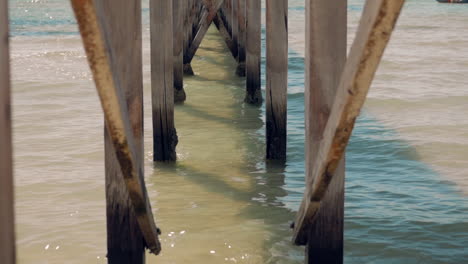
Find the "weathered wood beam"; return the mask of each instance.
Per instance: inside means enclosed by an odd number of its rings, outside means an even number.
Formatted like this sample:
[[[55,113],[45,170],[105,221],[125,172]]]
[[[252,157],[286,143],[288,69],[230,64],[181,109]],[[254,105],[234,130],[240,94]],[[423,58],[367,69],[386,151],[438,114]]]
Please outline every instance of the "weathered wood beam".
[[[217,27],[219,32],[224,40],[226,44],[232,55],[235,59],[237,55],[233,52],[235,51],[234,45],[228,31],[227,30],[225,24],[223,20],[220,16],[220,12],[218,12],[213,21],[214,22],[218,25]]]
[[[158,254],[161,249],[158,237],[158,230],[154,221],[144,182],[143,171],[139,161],[131,125],[120,82],[117,75],[112,73],[108,55],[104,41],[104,37],[100,30],[93,0],[71,0],[72,5],[79,27],[87,57],[93,76],[100,99],[104,114],[108,135],[113,144],[115,153],[122,173],[129,196],[131,200],[138,223],[146,243],[146,247],[154,254]]]
[[[261,105],[262,101],[261,84],[261,0],[247,0],[247,11],[246,45],[246,96],[244,100],[247,103],[255,105]]]
[[[222,6],[221,6],[216,15],[213,19],[213,22],[218,30],[219,32],[219,19],[222,8]]]
[[[0,0],[0,92],[0,182],[0,259],[2,264],[14,264],[16,260],[15,246],[14,209],[14,190],[13,173],[12,150],[12,138],[10,88],[10,68],[9,45],[9,31],[8,4],[8,0]]]
[[[266,158],[274,160],[286,160],[287,114],[288,57],[288,32],[287,28],[288,10],[288,0],[276,0],[274,1],[266,1],[266,83]]]
[[[186,3],[187,11],[186,15],[187,23],[185,29],[186,32],[185,37],[186,40],[184,48],[183,54],[187,54],[188,50],[192,44],[194,32],[194,25],[195,9],[194,5],[196,0],[187,0]],[[184,74],[189,75],[194,75],[194,73],[190,63],[184,63]]]
[[[306,2],[306,17],[305,98],[306,161],[311,161],[319,154],[319,147],[322,137],[333,103],[346,60],[347,42],[347,0],[311,0]],[[343,235],[344,213],[344,182],[345,176],[344,155],[335,172],[334,176],[324,197],[320,208],[314,220],[311,224],[308,243],[306,249],[306,263],[325,263],[334,264],[343,263]],[[312,162],[306,162],[306,178],[312,178]]]
[[[142,69],[142,39],[141,16],[141,4],[139,0],[134,2],[123,0],[95,0],[97,16],[99,20],[107,49],[109,53],[109,60],[112,73],[119,79],[120,87],[123,91],[124,99],[127,107],[135,144],[135,152],[137,165],[143,170],[144,151],[143,142],[143,92]],[[107,233],[107,258],[109,264],[130,263],[144,263],[145,255],[145,242],[137,221],[130,197],[127,191],[123,175],[108,131],[105,126],[104,138],[105,146],[105,166]]]
[[[184,56],[184,64],[190,63],[192,60],[202,41],[212,22],[224,0],[214,0],[214,3],[210,4],[204,12],[203,12],[198,29],[198,31],[189,48]]]
[[[150,0],[150,7],[151,55],[151,77],[152,97],[153,131],[153,153],[154,161],[176,161],[176,147],[178,140],[174,122],[174,103],[173,80],[173,51],[172,0]]]
[[[231,37],[233,42],[235,46],[235,53],[237,54],[236,58],[237,60],[238,52],[238,33],[239,29],[238,22],[238,0],[231,0],[231,11],[230,15],[231,17],[230,21],[231,31]]]
[[[186,99],[186,94],[184,90],[183,83],[183,56],[184,34],[183,16],[184,16],[183,10],[184,0],[173,0],[173,31],[174,37],[173,37],[174,67],[174,71],[173,75],[174,81],[174,102],[184,102]]]
[[[226,3],[225,8],[223,11],[223,13],[225,16],[225,25],[228,32],[231,38],[232,38],[232,34],[231,19],[232,21],[231,17],[232,13],[231,8],[232,4],[232,0],[225,0],[224,2]],[[237,57],[237,54],[236,55]]]
[[[237,8],[238,33],[238,53],[237,60],[238,64],[236,70],[237,75],[242,77],[246,76],[246,46],[245,48],[246,42],[246,11],[247,13],[246,4],[246,0],[237,0],[238,5]]]
[[[318,148],[320,153],[314,158],[312,176],[306,179],[306,190],[294,226],[293,243],[304,246],[308,241],[307,235],[314,217],[319,209],[320,204],[337,169],[343,156],[357,118],[363,105],[371,83],[396,22],[405,0],[367,0],[356,36],[341,77],[330,115],[324,131],[323,136]]]
[[[190,44],[189,35],[188,37],[189,31],[189,5],[190,1],[183,1],[183,33],[184,37],[183,44],[183,54],[185,53],[188,48]]]
[[[232,39],[232,4],[233,0],[225,0],[227,3],[227,8],[225,14],[226,12],[227,22],[227,28],[229,33]]]

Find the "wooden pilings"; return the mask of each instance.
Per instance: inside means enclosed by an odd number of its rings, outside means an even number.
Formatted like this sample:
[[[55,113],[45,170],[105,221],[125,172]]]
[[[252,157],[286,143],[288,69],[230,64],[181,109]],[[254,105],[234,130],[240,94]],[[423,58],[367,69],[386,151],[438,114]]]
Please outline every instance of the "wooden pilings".
[[[101,21],[101,29],[98,22],[98,17],[93,0],[71,0],[72,5],[79,27],[86,53],[103,109],[107,131],[106,135],[112,143],[114,155],[118,164],[113,168],[120,169],[120,175],[125,184],[125,188],[120,190],[120,196],[119,200],[124,201],[127,193],[140,230],[145,241],[144,245],[153,253],[158,254],[161,248],[158,238],[158,232],[153,217],[144,182],[142,163],[142,154],[138,152],[140,143],[135,140],[134,131],[143,131],[132,124],[130,120],[129,110],[133,113],[132,117],[138,120],[139,116],[133,116],[137,112],[128,108],[141,106],[132,104],[128,105],[122,88],[125,78],[120,79],[120,74],[113,71],[123,68],[116,66],[116,62],[127,61],[127,54],[115,54],[112,50],[112,45],[108,45],[113,38],[119,39],[124,35],[128,40],[128,33],[125,29],[111,34],[101,34],[102,29],[109,29],[108,21],[104,13],[109,12],[109,17],[116,18],[125,22],[121,15],[125,14],[128,10],[135,13],[140,13],[139,3],[131,8],[126,5],[134,2],[128,3],[122,0],[116,3],[112,2],[116,9],[110,14],[109,10],[103,11],[105,7],[104,2],[100,2],[97,6],[100,11],[99,17],[105,18]],[[113,209],[116,213],[127,214],[128,208],[121,209],[120,206],[125,207],[125,204],[115,203]],[[119,223],[118,227],[112,228],[113,232],[128,232],[123,229],[132,227]],[[134,33],[132,40],[139,44],[140,33],[137,28],[132,27]],[[126,254],[125,249],[130,250],[121,242],[122,248],[118,249],[118,254]],[[112,65],[107,50],[119,58],[112,59]],[[140,262],[143,257],[139,252],[135,252],[140,256],[136,256],[136,261]],[[130,216],[120,215],[120,220]],[[116,263],[122,263],[118,258],[114,258]],[[136,137],[140,138],[143,136],[136,133]],[[133,256],[127,257],[134,260]],[[109,49],[106,49],[106,42]],[[122,223],[130,223],[126,221]]]
[[[215,23],[227,46],[238,63],[236,71],[237,76],[246,76],[246,94],[244,102],[255,105],[261,105],[262,101],[261,84],[261,5],[262,0],[225,0],[218,12]]]
[[[216,20],[217,26],[219,31],[232,55],[235,60],[237,57],[238,47],[237,45],[232,38],[232,32],[231,19],[232,15],[231,4],[232,4],[231,0],[224,0],[223,4],[220,8],[217,15]]]
[[[213,21],[216,25],[227,46],[231,53],[235,59],[236,55],[234,52],[234,43],[233,43],[230,35],[226,27],[226,25],[225,18],[223,14],[222,9],[220,9],[217,14]]]
[[[185,1],[183,0],[173,0],[173,42],[174,62],[173,60],[174,68],[173,76],[174,82],[174,102],[183,102],[186,100],[186,96],[183,85],[183,56],[184,34],[184,23],[183,16]]]
[[[214,0],[212,1],[206,1],[205,8],[201,13],[199,25],[198,25],[196,34],[189,47],[184,55],[184,64],[189,64],[192,60],[201,43],[216,15],[219,9],[223,2],[223,0]]]
[[[287,112],[288,58],[288,31],[287,27],[288,13],[288,0],[276,0],[274,1],[266,1],[266,83],[266,155],[267,159],[282,160],[286,159]]]
[[[185,53],[188,48],[189,45],[191,40],[189,36],[190,31],[189,28],[190,18],[189,20],[190,4],[191,0],[187,0],[182,2],[183,8],[183,18],[182,16],[183,22],[183,54]],[[183,66],[184,68],[184,75],[185,73],[185,65]]]
[[[312,178],[312,162],[307,162],[316,158],[319,152],[319,147],[335,96],[344,67],[346,59],[347,39],[347,0],[312,0],[306,2],[306,48],[305,67],[306,76],[305,91],[306,161],[306,178]],[[323,199],[322,204],[310,228],[306,250],[306,263],[324,263],[337,264],[343,262],[344,187],[344,156],[339,164],[328,190]]]
[[[153,153],[154,161],[172,161],[176,160],[176,153],[175,151],[178,140],[174,123],[174,103],[173,80],[173,37],[172,0],[150,0],[150,20],[151,42],[151,76],[152,98],[153,130]]]
[[[109,54],[111,69],[120,84],[128,110],[129,120],[132,128],[136,159],[139,167],[143,170],[143,92],[142,69],[142,42],[141,9],[140,1],[112,0],[96,0],[96,10],[103,32],[106,32],[105,39]],[[121,172],[113,144],[106,126],[104,134],[105,142],[105,168],[107,231],[107,245],[108,249],[107,256],[109,263],[144,263],[145,255],[145,242],[141,233],[131,200],[125,186],[124,177]]]
[[[14,264],[16,260],[15,245],[14,211],[13,178],[12,147],[12,139],[10,89],[10,70],[9,47],[9,37],[8,0],[0,0],[0,92],[0,262],[3,264]]]
[[[250,104],[259,105],[262,103],[261,82],[261,0],[246,0],[247,5],[246,16],[247,23],[246,32],[246,73],[246,96],[244,101]]]
[[[184,1],[185,5],[185,14],[184,33],[185,31],[184,40],[184,52],[183,50],[184,58],[184,74],[191,75],[195,75],[192,68],[190,62],[186,62],[185,57],[191,45],[198,26],[196,19],[197,12],[196,8],[198,0],[188,0]]]
[[[246,0],[237,0],[237,8],[238,36],[237,40],[238,48],[238,54],[237,59],[238,65],[236,71],[236,75],[243,77],[246,75],[246,50],[245,46],[246,42],[246,11],[247,13],[246,4]]]
[[[322,139],[318,146],[318,154],[313,159],[306,162],[312,162],[312,177],[306,177],[306,191],[295,220],[293,242],[299,245],[306,245],[309,241],[308,235],[313,221],[319,210],[322,201],[327,193],[329,185],[333,180],[340,165],[357,117],[364,103],[368,90],[395,25],[404,2],[404,0],[367,0],[358,30],[340,79],[329,117],[323,132]],[[314,257],[309,254],[309,260]]]
[[[238,20],[238,0],[230,0],[230,22],[229,20],[231,27],[231,37],[235,47],[236,60],[237,59],[238,53],[238,33],[239,29]]]

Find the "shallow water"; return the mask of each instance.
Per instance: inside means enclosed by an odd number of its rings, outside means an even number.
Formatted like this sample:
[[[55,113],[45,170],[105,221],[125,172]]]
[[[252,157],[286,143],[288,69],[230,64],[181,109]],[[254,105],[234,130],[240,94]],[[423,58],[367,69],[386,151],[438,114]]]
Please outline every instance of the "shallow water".
[[[464,143],[467,138],[463,113],[468,112],[464,103],[467,80],[464,44],[468,34],[462,34],[466,20],[462,6],[438,5],[429,1],[409,0],[371,91],[365,112],[361,115],[347,152],[345,243],[345,263],[464,263],[468,258],[468,198],[463,193],[467,168]],[[176,125],[179,137],[178,162],[174,165],[152,163],[149,67],[148,9],[144,9],[145,155],[146,181],[155,216],[162,231],[163,254],[157,257],[149,257],[148,263],[302,263],[302,248],[291,246],[289,225],[299,205],[304,188],[303,59],[301,45],[303,9],[302,1],[290,0],[290,53],[288,111],[288,160],[285,166],[264,163],[264,109],[243,105],[244,80],[233,75],[235,63],[212,28],[192,64],[197,76],[185,78],[187,102],[176,107]],[[102,114],[68,2],[60,0],[32,1],[13,0],[10,4],[12,29],[13,101],[18,255],[19,263],[105,263],[105,211],[102,128]],[[350,0],[350,42],[360,14],[362,1]],[[438,23],[449,19],[458,23]],[[452,49],[442,49],[449,41]]]

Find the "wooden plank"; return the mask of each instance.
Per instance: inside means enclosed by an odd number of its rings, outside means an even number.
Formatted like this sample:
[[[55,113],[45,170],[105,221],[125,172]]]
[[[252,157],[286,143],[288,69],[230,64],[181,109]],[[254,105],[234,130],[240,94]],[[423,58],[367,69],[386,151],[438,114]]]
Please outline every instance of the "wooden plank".
[[[135,142],[131,124],[120,81],[117,74],[112,74],[109,58],[99,25],[93,0],[71,0],[72,5],[78,24],[89,63],[100,99],[104,114],[108,135],[112,142],[117,159],[125,182],[126,188],[132,203],[137,221],[146,243],[146,247],[154,254],[158,254],[161,249],[158,237],[158,230],[154,221],[144,182],[143,172],[137,151],[137,143]]]
[[[10,69],[9,46],[9,34],[8,27],[9,23],[8,14],[8,0],[0,0],[0,92],[0,182],[0,259],[2,264],[14,264],[16,256],[15,252],[14,203],[14,189],[13,174],[12,151],[12,134],[11,119],[10,84]]]
[[[353,129],[355,121],[364,103],[369,88],[402,7],[405,0],[367,0],[357,34],[341,77],[330,115],[323,134],[323,138],[318,147],[320,153],[314,158],[312,176],[306,179],[306,189],[303,200],[296,218],[293,238],[294,244],[303,245],[307,243],[307,235],[311,222],[319,209],[320,204],[337,169],[342,158]]]
[[[246,47],[245,49],[246,41],[246,11],[247,13],[246,6],[246,0],[237,0],[238,5],[237,8],[238,33],[238,53],[237,60],[238,64],[236,70],[237,75],[242,77],[246,76]]]
[[[142,50],[141,8],[140,1],[131,2],[124,0],[95,0],[96,9],[107,49],[109,53],[110,64],[112,73],[118,77],[130,118],[129,119],[132,127],[136,158],[135,162],[139,163],[139,167],[143,169],[143,111]],[[107,218],[107,258],[109,263],[144,263],[145,255],[145,242],[137,221],[129,194],[126,189],[125,182],[114,150],[113,143],[105,126],[104,138],[105,148],[106,214]]]
[[[286,159],[286,144],[287,106],[287,89],[288,67],[288,32],[287,28],[288,10],[288,0],[276,0],[274,1],[266,1],[266,80],[267,82],[266,89],[266,155],[267,159],[282,160]]]
[[[174,36],[173,40],[174,64],[174,71],[173,75],[174,81],[174,102],[184,102],[186,99],[186,94],[184,90],[183,83],[183,56],[184,34],[184,27],[183,22],[184,15],[183,11],[184,0],[173,0],[173,32]]]
[[[306,69],[305,98],[306,159],[306,178],[312,178],[312,160],[318,155],[319,147],[335,96],[344,67],[346,59],[347,39],[347,0],[312,0],[306,2],[306,50],[305,65]],[[311,224],[306,251],[306,263],[343,263],[344,188],[345,170],[344,171],[344,155],[342,161],[340,162],[328,189],[323,199],[322,204],[314,220]]]
[[[261,0],[247,0],[247,10],[246,47],[246,96],[244,102],[255,105],[261,105],[262,101],[261,84]]]
[[[186,54],[184,54],[184,64],[187,64],[191,62],[203,39],[219,9],[223,2],[223,0],[216,0],[209,6],[207,6],[207,10],[203,12],[198,31],[194,39],[191,44],[190,48],[188,49]]]
[[[153,124],[153,156],[155,161],[176,161],[176,147],[178,140],[174,122],[174,104],[173,81],[173,38],[172,15],[172,0],[150,0],[150,20],[151,42],[151,73]]]

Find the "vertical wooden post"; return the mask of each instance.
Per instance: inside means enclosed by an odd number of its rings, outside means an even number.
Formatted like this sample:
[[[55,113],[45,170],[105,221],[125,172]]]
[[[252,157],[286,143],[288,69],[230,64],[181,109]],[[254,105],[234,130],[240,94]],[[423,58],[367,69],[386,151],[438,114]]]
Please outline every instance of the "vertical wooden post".
[[[236,57],[237,59],[238,53],[238,30],[239,32],[238,23],[238,0],[231,0],[231,34],[234,46]]]
[[[12,139],[10,95],[10,77],[9,44],[9,34],[8,27],[9,23],[8,14],[8,0],[0,0],[0,92],[0,182],[0,262],[6,264],[14,264],[16,256],[15,249],[14,212],[14,197],[13,192],[14,188],[13,179],[12,148]]]
[[[247,0],[247,10],[246,49],[246,96],[244,101],[251,104],[258,105],[262,104],[261,83],[261,0]]]
[[[319,147],[335,96],[346,61],[347,35],[347,0],[311,0],[306,2],[306,53],[305,64],[306,68],[305,103],[306,149],[306,177],[312,177],[312,165],[310,161],[314,160],[319,152]],[[344,187],[345,171],[344,156],[337,169],[319,210],[309,231],[308,243],[306,249],[306,263],[326,264],[334,264],[343,263],[343,234],[344,212]]]
[[[150,0],[151,53],[151,75],[152,97],[153,125],[153,153],[155,161],[172,161],[176,160],[176,153],[175,151],[178,140],[174,123],[173,63],[173,39],[172,0]]]
[[[286,156],[287,115],[287,105],[288,49],[288,32],[287,28],[288,12],[288,0],[277,0],[273,1],[266,1],[266,59],[266,120],[266,155],[267,159],[273,159],[284,160]]]
[[[183,7],[184,3],[183,0],[173,0],[173,29],[174,36],[173,40],[174,62],[174,74],[173,72],[174,80],[174,102],[185,102],[186,96],[183,86],[183,56],[184,34],[183,28],[184,18]]]
[[[232,0],[225,0],[226,4],[225,14],[226,20],[226,27],[229,34],[232,40],[232,34],[231,21],[232,13],[231,8],[232,4]],[[236,55],[237,57],[237,54]]]
[[[183,36],[184,40],[183,41],[183,54],[185,53],[188,48],[190,44],[189,37],[188,38],[189,24],[189,5],[190,1],[185,1],[181,2],[183,3]]]
[[[194,0],[188,0],[186,1],[187,7],[187,11],[186,16],[187,22],[185,30],[186,32],[185,38],[186,38],[183,54],[187,54],[186,53],[190,47],[193,39],[194,25]],[[190,75],[194,75],[194,73],[190,63],[188,62],[187,64],[184,60],[184,69],[183,67],[184,74]]]
[[[141,16],[141,1],[115,0],[95,0],[97,16],[100,20],[102,30],[109,53],[110,63],[113,74],[118,78],[126,101],[134,138],[137,162],[143,170],[143,92],[142,69],[142,39]],[[132,263],[145,263],[145,242],[139,227],[117,158],[112,141],[106,127],[104,134],[105,142],[105,167],[107,230],[107,243],[108,249],[107,256],[109,264]]]
[[[357,118],[361,111],[374,76],[388,42],[393,31],[405,0],[368,0],[365,5],[359,27],[341,76],[334,100],[318,148],[318,154],[312,162],[312,177],[307,177],[305,193],[297,214],[294,226],[293,242],[298,245],[308,245],[310,229],[326,195],[329,187],[336,175],[337,170],[341,164]],[[325,260],[321,263],[331,263]],[[316,262],[314,255],[314,263]]]
[[[237,9],[238,15],[237,13],[238,23],[238,54],[237,58],[238,64],[236,71],[236,75],[243,77],[246,75],[246,52],[245,48],[246,38],[246,0],[238,0],[237,2],[238,4]]]

